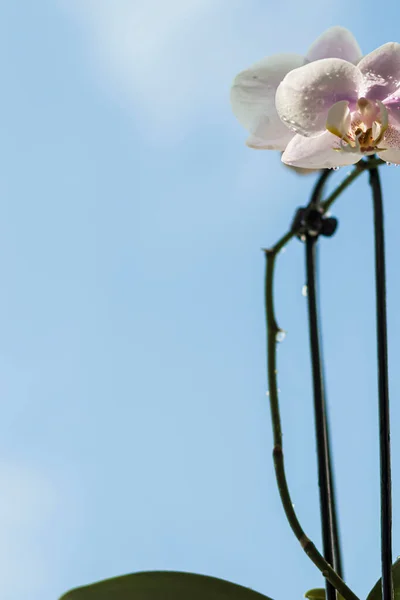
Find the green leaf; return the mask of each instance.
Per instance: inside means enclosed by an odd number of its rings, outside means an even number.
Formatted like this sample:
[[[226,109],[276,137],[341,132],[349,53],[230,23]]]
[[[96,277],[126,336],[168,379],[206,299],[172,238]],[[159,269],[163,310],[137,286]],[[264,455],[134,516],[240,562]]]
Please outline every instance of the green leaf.
[[[101,581],[87,586],[74,589],[63,596],[60,600],[229,600],[272,600],[265,596],[249,589],[217,578],[189,573],[160,571],[156,572],[144,572],[122,576]]]
[[[325,600],[325,589],[323,588],[317,588],[307,591],[304,595],[304,597],[309,599],[310,600]]]
[[[392,566],[392,571],[394,592],[394,596],[395,600],[400,600],[400,560],[397,560]],[[372,589],[367,598],[367,600],[382,600],[381,578],[380,578]]]
[[[326,596],[326,592],[324,588],[316,588],[308,591],[304,594],[304,597],[309,599],[310,600],[325,600]],[[336,593],[337,600],[344,600],[340,593]]]

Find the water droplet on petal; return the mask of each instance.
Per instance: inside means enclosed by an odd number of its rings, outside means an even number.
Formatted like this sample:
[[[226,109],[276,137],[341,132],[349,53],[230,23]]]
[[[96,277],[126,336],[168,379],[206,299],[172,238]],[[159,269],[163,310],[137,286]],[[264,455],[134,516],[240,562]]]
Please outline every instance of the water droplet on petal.
[[[392,166],[392,163],[390,162],[386,162],[387,167],[388,166]]]
[[[284,341],[286,336],[286,332],[284,330],[280,330],[276,333],[275,340],[276,338],[276,342],[280,343]]]
[[[308,295],[308,287],[307,285],[303,285],[302,290],[302,295],[303,297],[307,297]]]
[[[338,166],[334,166],[336,167],[332,167],[332,169],[335,171],[337,171],[341,168]]]

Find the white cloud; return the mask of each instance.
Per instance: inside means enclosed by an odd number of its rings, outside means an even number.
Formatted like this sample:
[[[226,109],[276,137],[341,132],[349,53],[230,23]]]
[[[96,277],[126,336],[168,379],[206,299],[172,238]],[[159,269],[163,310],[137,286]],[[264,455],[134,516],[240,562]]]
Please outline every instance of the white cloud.
[[[15,463],[0,463],[0,479],[1,483],[0,506],[0,561],[2,574],[0,584],[0,596],[8,600],[26,597],[39,597],[40,593],[48,588],[52,579],[51,567],[48,563],[46,552],[44,548],[47,544],[46,535],[53,524],[56,512],[60,510],[60,498],[53,482],[36,469]]]
[[[154,133],[161,126],[168,129],[179,121],[185,121],[193,112],[193,104],[203,103],[210,91],[207,87],[207,69],[212,77],[217,67],[217,63],[223,60],[216,36],[216,30],[229,3],[225,0],[173,0],[166,2],[162,0],[147,0],[143,2],[134,2],[127,0],[76,0],[67,5],[83,27],[83,33],[89,51],[107,78],[107,83],[122,101],[140,111],[144,108],[146,124],[143,128]],[[209,41],[208,47],[201,47]]]
[[[224,110],[229,115],[228,102],[230,82],[237,71],[266,54],[284,51],[304,52],[317,35],[336,22],[335,15],[342,13],[340,6],[345,0],[325,4],[321,12],[319,0],[305,0],[301,3],[275,1],[271,12],[271,1],[261,2],[256,0],[115,0],[59,0],[80,27],[84,42],[102,81],[113,96],[126,107],[132,109],[136,121],[147,136],[171,139],[172,135],[184,135],[201,121],[220,118]]]

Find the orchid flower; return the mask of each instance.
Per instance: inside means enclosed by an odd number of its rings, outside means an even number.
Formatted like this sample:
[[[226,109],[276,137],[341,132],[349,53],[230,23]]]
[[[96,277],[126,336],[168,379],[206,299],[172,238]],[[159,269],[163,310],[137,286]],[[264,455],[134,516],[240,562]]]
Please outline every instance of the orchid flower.
[[[249,147],[260,149],[269,149],[284,150],[295,134],[281,121],[275,106],[275,96],[278,87],[288,73],[293,70],[316,60],[328,58],[340,58],[356,64],[362,57],[361,51],[354,37],[348,30],[341,27],[334,27],[329,29],[318,38],[310,48],[305,57],[295,54],[280,54],[267,57],[258,62],[248,69],[238,74],[233,83],[231,94],[231,100],[233,112],[244,127],[250,131],[250,136],[246,142]]]
[[[284,150],[282,160],[285,164],[309,169],[332,168],[356,163],[364,156],[377,154],[385,161],[400,164],[400,44],[388,43],[362,58],[358,44],[350,32],[342,27],[334,27],[325,32],[311,47],[305,58],[294,55],[281,55],[267,58],[237,76],[232,87],[231,98],[233,110],[239,121],[249,129],[251,135],[246,144],[252,148]]]

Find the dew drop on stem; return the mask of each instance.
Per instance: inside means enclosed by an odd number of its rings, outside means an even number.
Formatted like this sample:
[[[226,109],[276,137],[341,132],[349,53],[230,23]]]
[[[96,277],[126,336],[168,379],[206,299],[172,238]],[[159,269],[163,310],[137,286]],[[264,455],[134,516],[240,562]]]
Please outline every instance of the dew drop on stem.
[[[280,343],[284,341],[286,336],[286,332],[283,330],[278,330],[275,337],[276,341],[276,342]]]

